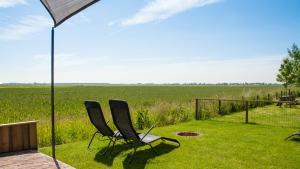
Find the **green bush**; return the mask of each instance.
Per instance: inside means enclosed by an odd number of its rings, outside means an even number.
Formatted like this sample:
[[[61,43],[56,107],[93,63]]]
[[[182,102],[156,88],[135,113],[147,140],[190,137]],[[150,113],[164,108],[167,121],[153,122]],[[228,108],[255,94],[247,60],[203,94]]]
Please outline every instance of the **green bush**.
[[[149,115],[148,110],[139,110],[141,111],[137,111],[136,116],[136,128],[139,129],[143,129],[151,126]]]

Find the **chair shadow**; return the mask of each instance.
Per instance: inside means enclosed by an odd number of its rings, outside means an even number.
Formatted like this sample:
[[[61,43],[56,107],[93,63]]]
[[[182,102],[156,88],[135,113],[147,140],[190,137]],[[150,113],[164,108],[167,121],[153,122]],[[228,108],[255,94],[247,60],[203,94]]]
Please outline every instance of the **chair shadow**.
[[[156,153],[153,152],[149,146],[149,149],[141,150],[136,150],[138,151],[134,154],[128,154],[126,158],[123,162],[123,168],[126,169],[143,169],[145,168],[148,161],[149,160],[167,153],[171,152],[174,149],[179,147],[174,145],[163,143],[163,142],[158,145],[154,147],[153,147],[156,152]]]
[[[103,147],[100,151],[99,150],[96,154],[94,158],[95,161],[100,162],[108,166],[112,166],[114,159],[123,151],[127,151],[125,150],[132,149],[130,147],[125,145],[125,143],[121,144],[116,144],[111,154],[111,147],[105,155],[102,155],[102,154],[106,149],[106,147]]]

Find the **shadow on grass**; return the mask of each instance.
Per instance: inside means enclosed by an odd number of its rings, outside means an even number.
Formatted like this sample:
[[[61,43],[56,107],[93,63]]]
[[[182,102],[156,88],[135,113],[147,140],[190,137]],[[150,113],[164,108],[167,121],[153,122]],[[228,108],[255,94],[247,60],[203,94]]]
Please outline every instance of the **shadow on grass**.
[[[126,169],[144,169],[148,161],[149,160],[167,153],[171,152],[173,149],[178,148],[178,146],[167,144],[162,142],[158,145],[154,147],[154,149],[157,153],[155,154],[150,148],[148,149],[137,151],[134,155],[130,154],[128,154],[126,158],[123,162],[123,168]]]
[[[255,122],[247,122],[249,123],[245,123],[243,124],[256,125],[261,125]]]
[[[123,168],[126,169],[144,169],[146,165],[148,160],[159,156],[167,153],[178,147],[178,146],[167,144],[163,142],[152,148],[158,153],[156,155],[150,148],[142,150],[138,149],[136,153],[132,155],[133,150],[132,148],[124,144],[117,144],[114,149],[112,153],[111,154],[109,149],[106,155],[100,155],[105,151],[106,147],[102,148],[99,152],[96,153],[94,160],[103,164],[107,166],[112,166],[114,160],[122,151],[126,151],[130,149],[132,150],[132,151],[129,151],[127,156],[123,162]]]
[[[125,146],[125,142],[124,144],[119,144],[115,145],[115,146],[112,153],[111,154],[111,149],[109,149],[107,153],[104,155],[101,154],[106,150],[106,147],[103,147],[100,151],[96,153],[94,160],[98,162],[100,162],[108,166],[112,166],[115,156],[116,158],[122,151],[126,151],[130,149],[130,147],[126,145]]]

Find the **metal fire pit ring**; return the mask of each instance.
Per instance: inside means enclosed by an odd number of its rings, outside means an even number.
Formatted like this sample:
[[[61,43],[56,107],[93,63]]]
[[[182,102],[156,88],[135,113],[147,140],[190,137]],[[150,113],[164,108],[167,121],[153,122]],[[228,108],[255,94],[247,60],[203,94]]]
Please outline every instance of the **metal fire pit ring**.
[[[201,134],[197,132],[189,131],[184,131],[182,132],[178,132],[175,134],[179,136],[194,137],[202,135]]]

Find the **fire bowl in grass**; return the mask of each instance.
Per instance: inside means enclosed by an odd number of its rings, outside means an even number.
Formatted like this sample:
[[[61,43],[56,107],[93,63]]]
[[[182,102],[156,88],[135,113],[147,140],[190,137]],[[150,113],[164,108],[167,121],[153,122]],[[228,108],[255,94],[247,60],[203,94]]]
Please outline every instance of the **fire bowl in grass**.
[[[200,136],[201,134],[197,132],[186,131],[184,132],[177,132],[176,135],[181,136],[191,137]]]

